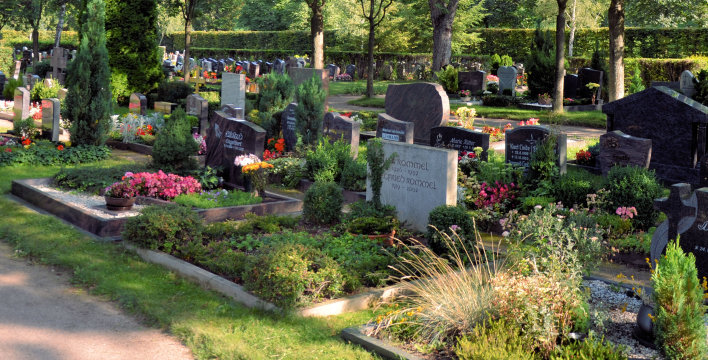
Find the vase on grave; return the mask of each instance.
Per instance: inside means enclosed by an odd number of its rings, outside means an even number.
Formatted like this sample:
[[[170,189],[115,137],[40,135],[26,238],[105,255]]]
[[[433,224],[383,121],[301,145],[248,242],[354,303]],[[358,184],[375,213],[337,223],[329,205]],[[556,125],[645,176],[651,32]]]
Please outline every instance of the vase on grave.
[[[132,209],[136,199],[136,197],[131,197],[125,198],[121,197],[119,198],[117,197],[105,196],[106,206],[108,210],[117,211],[126,211]]]

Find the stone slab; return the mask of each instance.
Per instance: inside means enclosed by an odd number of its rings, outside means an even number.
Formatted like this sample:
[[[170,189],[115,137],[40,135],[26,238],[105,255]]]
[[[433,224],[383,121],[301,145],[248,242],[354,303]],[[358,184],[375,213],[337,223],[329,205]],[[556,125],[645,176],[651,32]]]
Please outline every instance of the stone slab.
[[[427,145],[430,139],[430,130],[434,127],[446,125],[449,120],[450,114],[449,98],[440,84],[426,83],[414,83],[410,84],[393,84],[388,86],[385,101],[385,112],[396,120],[411,122],[415,124],[414,129],[415,143]]]
[[[640,138],[628,135],[617,130],[605,134],[600,137],[600,151],[599,160],[600,166],[603,176],[607,175],[611,168],[617,165],[622,166],[635,166],[649,169],[652,150],[652,139]]]
[[[487,151],[489,148],[489,134],[458,127],[443,126],[431,129],[431,135],[430,142],[431,146],[456,150],[460,153],[464,152],[469,153],[473,153],[475,147],[480,147],[484,150],[481,155],[481,160],[486,161],[488,156]]]
[[[329,139],[330,142],[341,140],[350,145],[351,153],[355,159],[358,155],[359,144],[360,138],[360,125],[358,122],[352,121],[349,117],[343,116],[338,113],[329,112],[325,114],[323,121],[323,136]]]
[[[406,143],[413,144],[414,140],[414,132],[415,126],[412,122],[401,121],[396,119],[385,113],[378,114],[376,137],[386,140]]]
[[[246,75],[224,72],[222,75],[221,102],[221,106],[232,104],[239,108],[245,108],[246,96],[246,85],[245,83]]]

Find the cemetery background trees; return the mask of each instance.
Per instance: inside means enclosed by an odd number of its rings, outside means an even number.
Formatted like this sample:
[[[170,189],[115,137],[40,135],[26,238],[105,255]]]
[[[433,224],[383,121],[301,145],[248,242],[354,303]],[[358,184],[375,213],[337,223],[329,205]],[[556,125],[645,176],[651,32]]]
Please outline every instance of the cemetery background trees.
[[[370,98],[374,95],[373,79],[374,77],[374,56],[375,34],[375,30],[381,23],[385,17],[388,7],[392,4],[393,0],[358,0],[361,6],[362,16],[367,20],[369,27],[368,52],[368,58],[367,62],[368,70],[366,96]]]
[[[556,22],[556,54],[555,58],[556,62],[555,77],[555,82],[553,94],[553,112],[563,112],[563,98],[565,67],[565,30],[566,20],[565,15],[567,0],[557,0],[558,10]]]
[[[15,22],[21,27],[26,24],[32,29],[32,38],[34,58],[34,62],[39,62],[39,28],[41,24],[42,16],[44,9],[48,2],[48,0],[17,0],[16,6],[18,17]]]
[[[608,93],[609,101],[621,99],[624,95],[624,29],[625,23],[624,4],[624,0],[611,0],[610,7],[608,11],[609,29],[609,60]]]
[[[183,71],[184,73],[184,81],[188,84],[190,77],[190,70],[189,51],[191,39],[190,31],[192,26],[192,23],[198,14],[198,9],[206,0],[172,0],[172,6],[177,9],[178,9],[181,14],[184,21],[185,36],[184,63]]]
[[[324,29],[323,8],[327,0],[305,0],[311,11],[311,21],[310,25],[312,41],[313,41],[313,48],[312,67],[316,69],[324,69]]]
[[[132,92],[148,93],[155,88],[163,75],[161,67],[157,45],[158,37],[156,24],[157,18],[157,2],[153,0],[106,0],[106,44],[110,60],[111,76],[111,81],[113,96],[119,103],[126,103]]]
[[[4,0],[0,2],[0,31],[2,28],[10,23],[10,21],[14,15],[16,4],[16,0]]]
[[[105,34],[105,5],[103,0],[91,0],[83,14],[81,43],[75,60],[70,63],[67,72],[66,84],[68,91],[65,102],[66,106],[62,113],[63,118],[70,122],[71,141],[73,145],[104,145],[111,123],[110,117],[111,109],[110,72],[109,68]]]
[[[440,71],[444,66],[449,64],[451,56],[452,27],[458,5],[460,0],[428,0],[430,9],[430,14],[433,27],[433,58],[432,71]]]

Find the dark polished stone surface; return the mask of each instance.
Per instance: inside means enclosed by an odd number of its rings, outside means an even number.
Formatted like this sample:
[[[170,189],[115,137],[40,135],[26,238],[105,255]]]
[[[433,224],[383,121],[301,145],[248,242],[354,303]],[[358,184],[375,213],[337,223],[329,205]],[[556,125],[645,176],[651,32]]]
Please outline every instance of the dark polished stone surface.
[[[386,113],[395,119],[414,123],[414,128],[415,142],[421,144],[428,144],[430,139],[430,130],[434,127],[446,125],[449,119],[450,113],[449,100],[447,95],[441,85],[430,83],[415,83],[411,84],[397,84],[389,85],[387,91],[385,105]]]
[[[402,121],[395,119],[389,115],[381,112],[378,116],[377,128],[376,133],[376,137],[391,141],[402,142],[412,144],[414,139],[414,124],[410,122]]]
[[[599,161],[602,174],[606,176],[610,169],[615,165],[626,166],[636,166],[648,169],[652,154],[652,139],[640,138],[625,134],[618,130],[604,134],[600,138],[600,150]]]
[[[487,151],[489,147],[489,134],[458,127],[443,126],[437,127],[431,129],[430,146],[454,149],[460,152],[474,152],[474,147],[480,147],[484,150],[481,155],[481,160],[487,161]]]
[[[329,112],[325,114],[323,122],[323,135],[328,138],[330,142],[334,142],[340,139],[350,145],[352,155],[357,158],[360,138],[360,124],[351,120],[349,117],[343,116],[338,113]]]

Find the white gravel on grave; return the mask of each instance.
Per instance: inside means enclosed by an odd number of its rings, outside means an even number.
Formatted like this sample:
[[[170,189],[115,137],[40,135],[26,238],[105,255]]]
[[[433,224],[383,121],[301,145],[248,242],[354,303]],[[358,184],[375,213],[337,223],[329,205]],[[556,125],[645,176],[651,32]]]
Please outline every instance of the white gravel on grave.
[[[132,210],[116,212],[106,209],[104,197],[95,195],[72,193],[66,192],[56,188],[44,185],[34,185],[33,187],[43,192],[56,199],[60,200],[73,206],[81,209],[91,214],[104,219],[112,219],[136,216],[139,215],[139,211],[146,206],[137,204],[133,206]]]
[[[591,298],[589,299],[591,315],[595,310],[607,313],[603,332],[605,339],[611,341],[612,343],[624,345],[628,351],[628,358],[633,360],[648,359],[665,359],[659,351],[641,345],[634,337],[633,333],[636,323],[637,314],[642,303],[639,299],[628,297],[625,293],[626,289],[622,288],[622,292],[618,292],[612,289],[609,284],[602,281],[594,280],[587,280],[582,283],[591,290]]]

